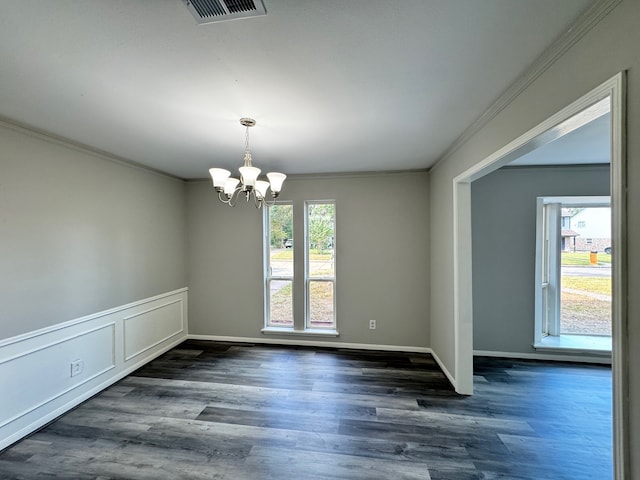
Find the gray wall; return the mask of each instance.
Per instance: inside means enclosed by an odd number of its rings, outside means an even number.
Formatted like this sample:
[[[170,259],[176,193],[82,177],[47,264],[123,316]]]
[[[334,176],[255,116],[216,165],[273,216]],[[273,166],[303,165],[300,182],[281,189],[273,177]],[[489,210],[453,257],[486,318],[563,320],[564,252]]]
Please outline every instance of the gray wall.
[[[533,353],[535,276],[536,236],[536,196],[609,195],[609,166],[591,166],[586,167],[524,167],[500,169],[472,183],[473,290],[474,349],[487,351]]]
[[[0,124],[0,339],[42,328],[186,286],[185,253],[186,242],[184,213],[185,203],[184,182],[107,160],[83,150],[8,126]]]
[[[626,224],[628,246],[640,245],[640,216],[636,213],[640,202],[640,96],[640,32],[638,26],[640,3],[636,0],[622,0],[613,10],[522,91],[518,96],[456,150],[431,171],[430,184],[431,299],[430,324],[431,346],[450,372],[455,372],[454,349],[454,323],[452,219],[453,178],[478,163],[621,71],[627,70],[627,200],[629,211]],[[633,293],[640,291],[640,248],[629,248],[627,260],[627,288],[631,294],[628,300],[628,363],[631,367],[628,381],[630,410],[629,426],[631,451],[640,453],[640,369],[632,367],[640,364],[640,296]],[[632,465],[628,478],[640,478],[640,456],[636,455],[631,458]]]
[[[428,175],[424,171],[387,174],[297,177],[287,179],[281,199],[294,201],[294,209],[301,209],[305,200],[336,200],[336,271],[338,342],[425,347],[429,346],[428,312],[429,308],[429,236],[426,204],[428,197]],[[188,183],[189,280],[190,294],[189,314],[190,334],[260,338],[263,324],[262,215],[253,206],[245,204],[230,208],[220,203],[210,183],[205,181]],[[376,319],[378,323],[375,332],[368,329],[368,319]],[[302,232],[300,225],[294,225],[299,239]]]

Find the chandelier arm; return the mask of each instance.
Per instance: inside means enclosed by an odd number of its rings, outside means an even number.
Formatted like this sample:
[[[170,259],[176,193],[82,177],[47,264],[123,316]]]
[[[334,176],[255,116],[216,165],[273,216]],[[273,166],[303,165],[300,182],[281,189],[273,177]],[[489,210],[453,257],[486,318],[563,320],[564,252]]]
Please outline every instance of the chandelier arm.
[[[235,206],[237,202],[239,197],[239,193],[242,189],[242,186],[237,186],[234,191],[229,198],[228,206],[234,207]],[[234,198],[235,196],[235,200],[234,202]]]
[[[230,198],[228,199],[222,198],[223,192],[222,190],[218,192],[218,196],[219,200],[223,203],[228,204],[230,203]]]
[[[276,196],[275,198],[272,194],[272,199],[270,202],[266,200],[266,197],[262,199],[263,205],[270,207],[276,204]]]
[[[235,206],[237,202],[238,194],[238,192],[242,190],[242,186],[237,186],[230,196],[228,196],[221,191],[218,192],[218,197],[221,202],[230,206],[231,207]],[[235,196],[235,200],[234,202],[234,198]]]

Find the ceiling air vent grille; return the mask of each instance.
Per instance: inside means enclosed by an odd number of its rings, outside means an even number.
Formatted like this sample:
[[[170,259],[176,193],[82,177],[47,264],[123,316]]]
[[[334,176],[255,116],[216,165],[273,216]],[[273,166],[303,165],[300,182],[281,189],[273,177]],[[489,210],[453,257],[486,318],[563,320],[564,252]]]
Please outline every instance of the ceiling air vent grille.
[[[204,24],[224,21],[257,16],[266,15],[266,9],[262,0],[183,0],[188,9],[196,19],[199,24]]]

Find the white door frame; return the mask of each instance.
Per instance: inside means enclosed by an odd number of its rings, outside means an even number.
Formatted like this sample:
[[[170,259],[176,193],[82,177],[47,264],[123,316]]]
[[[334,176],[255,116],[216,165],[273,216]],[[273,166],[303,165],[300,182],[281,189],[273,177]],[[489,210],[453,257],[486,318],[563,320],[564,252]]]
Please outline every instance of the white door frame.
[[[623,480],[628,469],[630,454],[628,448],[628,403],[627,399],[628,381],[628,365],[626,284],[627,268],[625,141],[626,72],[620,72],[615,76],[474,166],[453,178],[454,312],[454,336],[456,392],[469,395],[473,393],[473,332],[471,205],[471,182],[492,172],[525,154],[567,133],[567,121],[602,99],[610,96],[611,110],[611,168],[612,247],[614,252],[612,256],[612,359],[613,381],[613,454],[616,480]]]

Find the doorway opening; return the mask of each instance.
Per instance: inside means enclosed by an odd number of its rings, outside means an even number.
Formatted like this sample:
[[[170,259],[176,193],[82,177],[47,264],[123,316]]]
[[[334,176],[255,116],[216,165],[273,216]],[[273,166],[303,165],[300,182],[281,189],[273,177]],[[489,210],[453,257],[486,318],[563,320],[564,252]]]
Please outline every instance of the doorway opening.
[[[471,183],[480,178],[571,131],[571,125],[580,115],[598,102],[608,99],[611,113],[611,149],[610,182],[612,234],[612,330],[613,424],[613,451],[615,478],[620,480],[626,477],[625,467],[628,463],[628,405],[625,392],[627,387],[628,367],[625,362],[626,354],[626,281],[626,240],[625,221],[626,217],[624,147],[624,99],[625,76],[623,71],[589,93],[453,179],[453,217],[454,320],[455,390],[462,394],[473,394],[473,321],[471,211]]]

